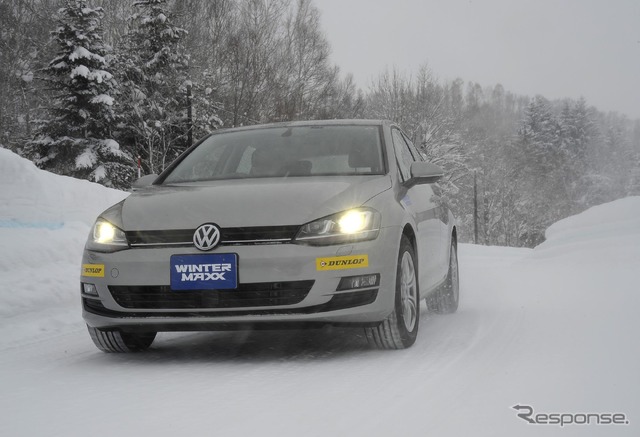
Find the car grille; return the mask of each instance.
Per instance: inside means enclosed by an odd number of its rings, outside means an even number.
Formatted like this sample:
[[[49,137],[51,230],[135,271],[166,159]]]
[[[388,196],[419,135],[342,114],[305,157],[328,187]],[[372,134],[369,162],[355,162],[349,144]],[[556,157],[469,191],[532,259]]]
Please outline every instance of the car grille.
[[[221,245],[265,244],[280,244],[290,242],[295,236],[299,228],[298,224],[290,226],[250,227],[226,228],[221,228]],[[188,229],[184,230],[161,230],[139,231],[127,231],[126,234],[129,244],[133,247],[160,246],[189,246],[193,245],[193,236],[196,229]]]
[[[198,309],[237,308],[292,305],[299,303],[306,297],[314,283],[313,279],[306,281],[299,281],[264,283],[240,284],[237,290],[204,290],[172,291],[169,286],[109,286],[109,290],[117,303],[124,308],[133,309]]]
[[[105,308],[100,300],[83,297],[83,304],[85,311],[101,316],[115,318],[184,318],[208,318],[242,316],[275,315],[287,315],[314,314],[351,308],[371,304],[377,299],[378,289],[373,289],[334,295],[328,303],[306,307],[296,308],[245,309],[240,309],[216,312],[195,310],[183,312],[168,311],[156,312],[146,312],[142,310],[130,312],[117,311]],[[166,325],[167,330],[172,330],[171,325]]]

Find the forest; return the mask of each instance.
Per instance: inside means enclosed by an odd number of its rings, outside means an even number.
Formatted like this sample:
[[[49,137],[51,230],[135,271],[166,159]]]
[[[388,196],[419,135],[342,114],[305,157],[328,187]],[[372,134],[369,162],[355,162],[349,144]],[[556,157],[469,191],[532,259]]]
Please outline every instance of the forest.
[[[221,128],[293,120],[359,118],[388,119],[397,122],[429,160],[443,167],[447,173],[440,187],[460,222],[462,241],[481,244],[532,247],[543,241],[545,228],[556,221],[595,205],[628,196],[640,195],[640,122],[615,112],[603,113],[583,99],[548,100],[543,96],[519,96],[500,86],[461,80],[443,81],[427,66],[428,53],[416,54],[426,62],[418,71],[381,70],[369,84],[356,84],[353,78],[331,62],[331,47],[322,29],[321,15],[312,0],[0,0],[0,145],[32,160],[42,169],[126,190],[137,177],[138,158],[144,174],[161,172],[178,155],[204,135]]]

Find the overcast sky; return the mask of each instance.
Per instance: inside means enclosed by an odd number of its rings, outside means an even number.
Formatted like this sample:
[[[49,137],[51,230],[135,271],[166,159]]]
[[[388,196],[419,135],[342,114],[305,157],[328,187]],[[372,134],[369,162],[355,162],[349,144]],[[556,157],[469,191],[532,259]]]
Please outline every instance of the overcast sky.
[[[427,63],[435,76],[442,80],[462,79],[490,87],[500,82],[508,91],[532,96],[538,93],[550,99],[584,96],[589,103],[604,111],[617,111],[640,119],[640,0],[315,0],[315,4],[322,13],[321,23],[331,44],[333,61],[344,73],[352,72],[360,88],[367,89],[373,78],[388,67],[394,67],[407,73],[415,73],[420,65]]]

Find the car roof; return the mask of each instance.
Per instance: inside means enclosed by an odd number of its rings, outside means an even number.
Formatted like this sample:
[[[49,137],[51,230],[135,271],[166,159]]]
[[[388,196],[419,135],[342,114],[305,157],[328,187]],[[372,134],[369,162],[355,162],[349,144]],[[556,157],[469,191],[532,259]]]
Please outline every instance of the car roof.
[[[333,119],[329,120],[317,120],[295,121],[280,122],[245,126],[225,128],[220,129],[214,132],[214,134],[220,132],[235,131],[261,129],[267,128],[282,127],[311,126],[361,125],[364,126],[389,126],[393,124],[391,121],[386,120],[364,119]]]

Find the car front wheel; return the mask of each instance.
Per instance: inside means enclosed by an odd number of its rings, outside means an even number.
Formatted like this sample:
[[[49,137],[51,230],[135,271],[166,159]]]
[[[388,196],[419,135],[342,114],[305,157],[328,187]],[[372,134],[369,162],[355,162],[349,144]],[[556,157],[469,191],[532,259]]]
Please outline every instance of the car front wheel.
[[[104,352],[113,353],[121,353],[141,351],[145,350],[150,347],[156,336],[156,332],[142,333],[129,333],[118,331],[101,330],[87,326],[91,338],[97,348]]]
[[[369,343],[380,349],[402,349],[410,347],[415,341],[418,333],[420,310],[419,302],[420,302],[419,294],[417,265],[415,261],[415,251],[407,237],[403,235],[401,239],[400,249],[398,258],[396,279],[395,304],[392,312],[379,326],[364,328]]]

